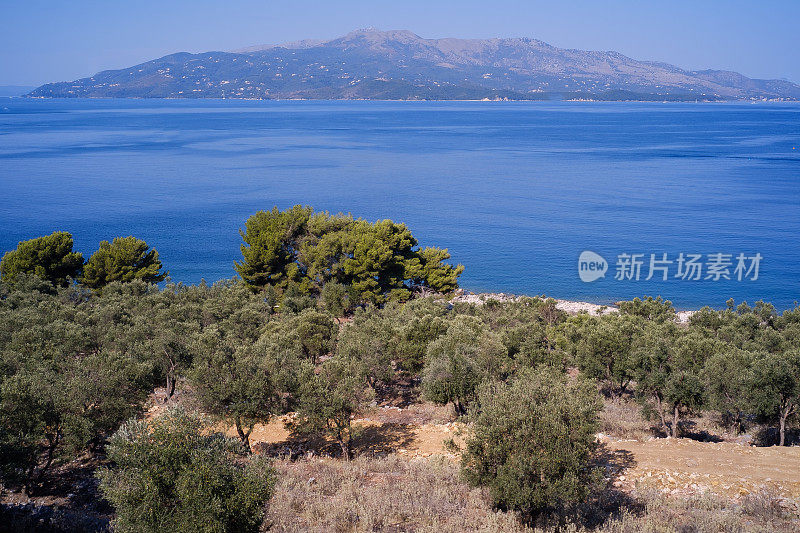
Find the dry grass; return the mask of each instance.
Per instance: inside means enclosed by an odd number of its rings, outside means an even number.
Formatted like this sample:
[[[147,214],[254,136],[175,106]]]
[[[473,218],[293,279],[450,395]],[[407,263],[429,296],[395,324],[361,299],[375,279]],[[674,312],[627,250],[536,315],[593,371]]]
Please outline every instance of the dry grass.
[[[641,406],[631,399],[611,398],[605,399],[603,409],[600,413],[600,431],[605,434],[618,439],[624,439],[645,440],[654,436],[666,436],[659,430],[657,423],[649,422],[643,417]],[[736,440],[738,436],[730,434],[721,422],[718,414],[711,412],[704,412],[693,417],[685,419],[681,422],[682,435],[700,441]]]
[[[275,495],[269,504],[263,530],[279,532],[360,532],[365,531],[414,532],[534,532],[520,525],[515,515],[493,510],[485,492],[466,485],[460,477],[457,465],[439,458],[409,460],[394,455],[380,459],[359,458],[350,462],[319,458],[291,462],[283,461],[275,463],[280,476]],[[609,518],[591,530],[569,525],[565,531],[608,533],[684,533],[753,532],[786,533],[800,530],[800,523],[794,503],[766,490],[737,500],[708,496],[670,496],[654,491],[634,491],[634,497],[605,498],[602,504]]]
[[[403,408],[392,406],[384,406],[373,408],[362,417],[374,421],[384,424],[412,424],[416,425],[431,424],[446,424],[455,421],[455,415],[451,405],[438,405],[431,402],[421,402],[417,403],[412,403]]]
[[[633,401],[621,399],[607,399],[599,416],[600,432],[621,439],[629,439],[644,440],[653,435],[650,424],[643,419],[639,405]]]
[[[420,459],[409,461],[396,456],[380,459],[358,458],[350,462],[318,458],[294,462],[276,462],[279,482],[265,518],[265,530],[280,532],[314,532],[407,531],[444,533],[476,531],[489,532],[510,532],[523,531],[513,514],[493,511],[484,492],[470,487],[461,480],[457,465],[445,459]]]
[[[795,532],[800,529],[800,521],[794,508],[787,508],[785,501],[771,492],[766,491],[761,493],[750,495],[740,502],[708,496],[684,497],[671,497],[652,492],[642,494],[639,499],[644,504],[644,511],[638,514],[625,512],[618,518],[609,521],[596,531],[600,533],[733,533],[786,533]]]

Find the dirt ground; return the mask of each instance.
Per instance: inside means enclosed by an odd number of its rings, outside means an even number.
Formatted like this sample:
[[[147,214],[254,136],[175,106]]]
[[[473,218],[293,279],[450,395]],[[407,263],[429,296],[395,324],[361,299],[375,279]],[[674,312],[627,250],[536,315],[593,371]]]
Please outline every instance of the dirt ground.
[[[636,483],[674,494],[696,494],[706,492],[731,497],[742,496],[766,487],[788,498],[800,498],[800,447],[757,447],[727,442],[701,442],[688,439],[652,439],[646,442],[614,440],[606,438],[605,442],[609,449],[628,456],[631,460],[625,471],[620,473],[617,483],[621,486],[633,487]]]
[[[729,442],[701,442],[689,439],[651,438],[643,441],[618,439],[600,434],[598,438],[606,450],[608,473],[616,486],[625,490],[652,489],[675,495],[699,495],[704,493],[737,498],[765,488],[790,500],[800,499],[800,447],[757,447]],[[392,453],[411,458],[441,455],[457,460],[458,456],[446,442],[462,443],[466,428],[460,423],[445,420],[447,415],[414,412],[410,409],[376,408],[364,417],[354,421],[354,426],[361,429],[357,447],[361,453],[381,455]],[[250,439],[256,450],[262,444],[280,453],[283,448],[296,450],[298,445],[285,425],[286,416],[264,425],[257,425]]]

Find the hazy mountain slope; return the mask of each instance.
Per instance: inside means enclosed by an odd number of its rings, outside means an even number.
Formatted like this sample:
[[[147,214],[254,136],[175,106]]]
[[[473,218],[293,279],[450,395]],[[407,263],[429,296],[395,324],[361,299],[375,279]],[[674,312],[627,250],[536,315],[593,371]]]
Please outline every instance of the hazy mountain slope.
[[[686,71],[669,64],[634,60],[619,53],[562,49],[534,39],[424,39],[408,31],[360,30],[330,41],[309,40],[279,45],[256,46],[234,52],[178,53],[125,69],[101,72],[92,77],[70,82],[47,84],[31,92],[29,96],[52,97],[163,97],[300,98],[465,99],[494,98],[526,99],[560,95],[626,95],[625,99],[634,98],[653,99],[654,95],[671,95],[691,99],[800,98],[800,86],[786,81],[751,79],[734,72],[708,70]]]

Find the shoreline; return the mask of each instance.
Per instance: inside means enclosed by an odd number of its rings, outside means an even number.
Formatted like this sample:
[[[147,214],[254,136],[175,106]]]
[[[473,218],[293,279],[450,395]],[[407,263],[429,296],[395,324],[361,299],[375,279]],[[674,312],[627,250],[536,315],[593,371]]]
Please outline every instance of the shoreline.
[[[799,103],[800,99],[774,98],[688,99],[620,99],[559,98],[499,99],[486,98],[478,99],[437,99],[405,98],[391,99],[369,98],[265,98],[202,96],[195,97],[169,96],[158,97],[144,96],[31,96],[27,93],[22,95],[0,96],[0,98],[9,98],[33,100],[149,100],[213,101],[218,100],[269,102],[358,102],[371,101],[388,103],[389,102],[482,102],[505,103],[521,102],[546,103],[562,102],[573,103],[643,103],[666,104],[709,104],[764,103]]]
[[[474,293],[467,291],[461,290],[461,293],[450,299],[451,303],[457,302],[470,303],[480,305],[489,300],[496,300],[502,302],[509,302],[528,297],[536,298],[553,299],[556,301],[556,308],[572,315],[582,312],[586,312],[591,315],[599,316],[618,312],[619,308],[614,305],[610,305],[596,304],[588,302],[555,298],[544,295],[531,296],[502,293]],[[676,310],[676,320],[680,323],[688,323],[691,316],[697,312],[697,310]]]

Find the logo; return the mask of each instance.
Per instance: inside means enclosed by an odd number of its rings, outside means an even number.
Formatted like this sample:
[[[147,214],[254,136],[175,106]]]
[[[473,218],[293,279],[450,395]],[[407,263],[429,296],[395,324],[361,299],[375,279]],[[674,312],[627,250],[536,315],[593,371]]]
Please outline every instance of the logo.
[[[584,282],[592,282],[602,277],[605,277],[605,274],[608,269],[608,264],[604,258],[598,254],[587,249],[580,254],[578,264],[578,271],[580,279]]]

